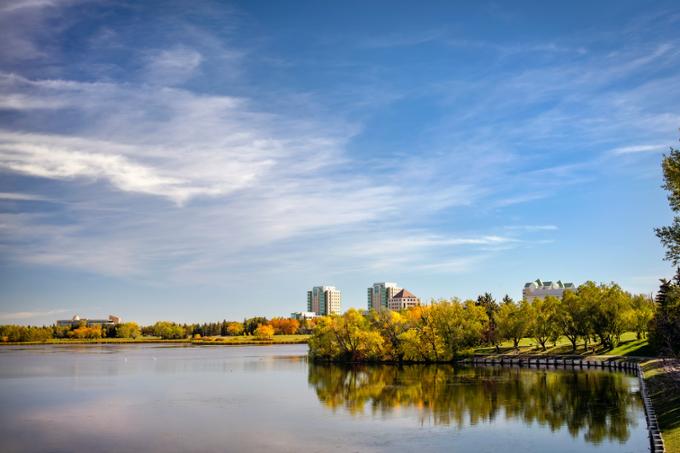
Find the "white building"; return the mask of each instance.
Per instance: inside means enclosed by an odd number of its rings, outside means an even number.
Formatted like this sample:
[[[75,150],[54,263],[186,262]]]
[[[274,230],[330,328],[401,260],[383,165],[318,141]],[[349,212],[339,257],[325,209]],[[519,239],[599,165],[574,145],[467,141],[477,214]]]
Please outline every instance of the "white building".
[[[98,325],[107,326],[113,326],[121,323],[122,321],[120,317],[112,315],[109,315],[108,319],[88,319],[82,318],[76,314],[69,320],[57,320],[56,323],[57,326],[68,326],[72,327],[80,325],[81,322],[83,322],[88,326]]]
[[[565,291],[575,291],[577,287],[572,283],[563,283],[559,280],[556,282],[548,281],[544,282],[539,279],[535,281],[526,283],[523,289],[523,299],[529,302],[536,298],[543,298],[550,295],[561,299]]]
[[[317,314],[313,312],[307,311],[303,311],[305,312],[293,312],[290,317],[299,321],[303,321],[308,319],[312,319],[317,317]]]
[[[316,286],[318,287],[313,287],[311,291],[307,291],[307,312],[312,312],[317,315],[322,316],[341,313],[341,292],[333,286]]]
[[[388,308],[394,311],[398,311],[414,307],[420,305],[420,299],[406,289],[402,289],[392,297],[388,301]]]
[[[374,310],[389,309],[388,301],[402,289],[396,283],[390,282],[380,282],[372,284],[374,286],[367,288],[367,310]]]

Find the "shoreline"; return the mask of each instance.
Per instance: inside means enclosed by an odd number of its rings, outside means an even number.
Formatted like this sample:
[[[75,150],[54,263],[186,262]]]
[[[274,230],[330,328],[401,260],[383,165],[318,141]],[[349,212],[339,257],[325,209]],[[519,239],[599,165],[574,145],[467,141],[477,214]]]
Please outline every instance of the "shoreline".
[[[0,342],[0,348],[4,346],[46,346],[92,345],[123,344],[129,345],[158,344],[174,344],[228,346],[255,345],[301,344],[307,344],[309,335],[282,335],[280,338],[275,337],[271,339],[258,339],[251,337],[221,337],[227,339],[120,339],[114,338],[92,339],[72,339],[26,342]]]

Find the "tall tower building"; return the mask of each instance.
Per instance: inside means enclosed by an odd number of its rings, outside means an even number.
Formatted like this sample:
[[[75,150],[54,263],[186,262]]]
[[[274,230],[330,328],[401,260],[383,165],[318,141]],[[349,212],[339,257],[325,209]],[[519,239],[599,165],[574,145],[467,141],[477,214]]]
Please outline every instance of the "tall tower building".
[[[367,306],[368,310],[375,310],[388,309],[388,301],[402,289],[396,283],[390,282],[379,282],[372,285],[374,286],[367,288]]]
[[[341,310],[341,291],[332,286],[316,286],[318,287],[313,287],[311,291],[307,291],[307,311],[322,316],[334,314],[340,314]]]

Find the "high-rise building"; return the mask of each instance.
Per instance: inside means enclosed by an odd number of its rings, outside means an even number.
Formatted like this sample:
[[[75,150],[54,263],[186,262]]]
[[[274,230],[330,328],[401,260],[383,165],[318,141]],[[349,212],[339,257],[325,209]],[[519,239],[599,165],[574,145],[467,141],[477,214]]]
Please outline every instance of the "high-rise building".
[[[543,298],[549,295],[561,299],[565,291],[575,291],[575,285],[572,283],[564,283],[559,280],[556,282],[548,281],[544,282],[539,279],[535,281],[526,283],[523,289],[523,299],[530,302],[535,298]]]
[[[389,309],[388,301],[403,288],[398,287],[396,283],[390,282],[379,282],[372,285],[374,286],[367,288],[367,306],[368,310],[374,310]]]
[[[341,291],[332,286],[316,286],[318,287],[313,287],[311,291],[307,291],[307,311],[322,316],[333,314],[340,314],[341,310]]]
[[[398,311],[414,307],[420,305],[420,299],[406,289],[402,289],[389,299],[388,300],[388,308],[394,311]]]

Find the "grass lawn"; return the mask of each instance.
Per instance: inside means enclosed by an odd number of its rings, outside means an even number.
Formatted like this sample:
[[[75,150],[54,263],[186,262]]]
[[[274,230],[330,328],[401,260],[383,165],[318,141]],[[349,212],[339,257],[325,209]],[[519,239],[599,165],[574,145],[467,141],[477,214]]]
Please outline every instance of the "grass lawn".
[[[667,453],[680,453],[680,380],[675,379],[665,370],[661,359],[655,359],[646,362],[642,365],[648,387],[649,395],[652,399],[652,403],[655,409]]]
[[[544,352],[534,338],[524,338],[520,341],[518,352],[513,347],[512,341],[502,342],[498,351],[493,347],[488,346],[477,348],[471,351],[472,354],[481,355],[511,354],[552,355],[579,355],[583,356],[600,355],[635,356],[651,357],[655,355],[650,349],[646,339],[637,340],[634,332],[627,332],[622,335],[620,344],[616,348],[609,350],[603,348],[598,344],[589,344],[589,349],[585,350],[582,340],[578,342],[576,352],[572,351],[572,347],[570,341],[565,337],[559,338],[555,345],[549,342],[546,346],[546,350]]]

